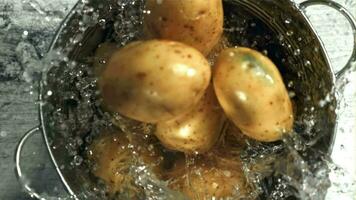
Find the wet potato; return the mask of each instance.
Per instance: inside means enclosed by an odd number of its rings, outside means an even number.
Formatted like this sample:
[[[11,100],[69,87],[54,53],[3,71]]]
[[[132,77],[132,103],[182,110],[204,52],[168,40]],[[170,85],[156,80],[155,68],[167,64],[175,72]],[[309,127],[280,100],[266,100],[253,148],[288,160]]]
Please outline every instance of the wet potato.
[[[99,88],[105,105],[110,111],[117,112],[125,116],[142,122],[153,123],[170,120],[179,116],[190,110],[200,100],[209,84],[211,73],[210,67],[208,62],[200,52],[184,44],[177,42],[162,40],[151,40],[143,42],[134,42],[115,52],[99,78]]]
[[[228,199],[226,198],[234,199],[237,197],[244,199],[248,196],[250,190],[242,168],[242,164],[240,160],[223,154],[214,155],[208,154],[201,158],[195,159],[193,164],[186,165],[186,161],[179,160],[170,173],[171,178],[168,182],[170,188],[180,191],[193,200],[218,199]]]
[[[128,192],[134,195],[140,190],[134,183],[133,177],[129,173],[129,168],[134,162],[135,155],[145,163],[150,166],[155,174],[159,175],[161,171],[160,164],[161,164],[160,153],[156,148],[150,148],[147,142],[143,141],[143,139],[138,137],[132,138],[127,137],[124,132],[116,131],[118,132],[103,132],[101,136],[95,139],[93,143],[89,146],[88,157],[94,164],[92,171],[95,176],[103,180],[108,188],[109,195],[113,195],[116,193]],[[134,150],[137,154],[133,154]]]
[[[260,141],[269,142],[279,140],[286,133],[292,130],[293,122],[293,114],[291,102],[288,93],[278,70],[274,64],[266,57],[260,53],[251,49],[245,48],[231,48],[223,51],[218,58],[215,64],[214,81],[213,79],[216,94],[220,103],[229,119],[233,121],[236,126],[240,128],[243,133],[252,138]]]
[[[191,46],[199,50],[206,56],[218,42],[223,32],[223,15],[222,0],[159,0],[146,0],[146,10],[150,11],[145,15],[144,24],[146,37],[151,38],[167,39],[182,42]]]
[[[225,118],[221,108],[220,107],[217,100],[212,86],[210,86],[203,97],[193,110],[174,120],[158,123],[157,125],[155,134],[164,146],[170,149],[187,153],[203,153],[210,149],[216,142],[220,136]]]

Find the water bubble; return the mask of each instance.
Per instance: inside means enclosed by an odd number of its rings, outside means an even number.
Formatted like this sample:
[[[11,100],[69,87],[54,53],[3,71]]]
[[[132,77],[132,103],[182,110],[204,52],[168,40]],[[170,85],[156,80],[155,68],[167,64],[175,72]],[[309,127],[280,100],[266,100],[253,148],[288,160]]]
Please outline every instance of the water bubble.
[[[307,59],[304,63],[304,64],[306,67],[310,67],[311,66],[311,62],[308,60]]]
[[[6,137],[8,134],[6,131],[0,131],[0,137]]]
[[[287,36],[292,36],[294,33],[294,31],[290,30],[289,29],[286,33]]]
[[[292,20],[291,18],[286,18],[284,22],[286,23],[284,24],[289,24],[293,21]]]
[[[98,22],[100,26],[105,26],[106,22],[106,19],[100,19]]]
[[[296,49],[294,52],[295,57],[296,56],[299,56],[301,52],[300,49]]]
[[[74,156],[73,160],[73,164],[77,166],[81,165],[83,161],[83,158],[81,156],[75,155],[77,156]]]
[[[294,82],[293,81],[289,81],[287,86],[290,88],[292,88],[294,86]]]
[[[288,94],[290,98],[294,98],[296,95],[297,94],[293,91],[289,91]]]
[[[152,12],[149,10],[143,10],[143,13],[146,14],[150,14]]]
[[[284,36],[282,34],[278,35],[278,37],[279,41],[283,41],[284,40]]]
[[[23,39],[27,38],[29,33],[27,32],[29,31],[24,30],[26,31],[23,31],[22,37]]]

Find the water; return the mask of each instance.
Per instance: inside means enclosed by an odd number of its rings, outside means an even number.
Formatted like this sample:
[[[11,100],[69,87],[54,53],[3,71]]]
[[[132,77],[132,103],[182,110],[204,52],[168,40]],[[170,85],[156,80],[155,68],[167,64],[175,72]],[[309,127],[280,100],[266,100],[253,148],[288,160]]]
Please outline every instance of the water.
[[[40,56],[31,44],[25,42],[19,43],[16,52],[22,65],[27,66],[23,74],[24,80],[31,83],[41,78],[45,79],[44,101],[48,127],[55,136],[51,136],[50,141],[56,149],[64,149],[72,161],[63,165],[62,169],[88,168],[90,164],[85,159],[86,147],[101,134],[102,130],[115,126],[128,135],[142,133],[148,137],[154,130],[154,125],[140,123],[126,118],[118,114],[108,114],[101,106],[94,76],[90,58],[93,52],[83,54],[79,51],[78,55],[70,55],[73,48],[95,50],[93,46],[86,43],[87,29],[96,23],[108,30],[104,37],[94,42],[114,41],[122,46],[141,37],[142,16],[144,12],[142,1],[120,1],[116,15],[109,20],[103,18],[89,5],[83,6],[84,10],[78,10],[82,15],[77,23],[79,27],[75,35],[70,37],[66,46],[57,48],[40,60]],[[273,199],[290,198],[296,197],[302,199],[324,199],[327,188],[333,185],[337,185],[344,189],[336,192],[344,193],[354,188],[354,181],[341,179],[347,173],[333,164],[326,152],[316,150],[312,148],[320,139],[316,134],[318,111],[325,108],[335,110],[333,94],[329,93],[318,99],[318,105],[306,104],[296,123],[296,130],[291,136],[286,138],[281,142],[270,144],[259,143],[245,138],[241,141],[247,146],[242,150],[243,169],[250,186],[256,189],[249,198]],[[230,15],[230,20],[226,22],[225,32],[229,40],[225,45],[240,45],[249,46],[259,49],[275,59],[283,60],[292,66],[296,61],[289,57],[286,49],[292,48],[287,39],[297,33],[287,29],[285,33],[277,36],[272,33],[259,33],[256,27],[261,27],[261,22],[252,19],[240,20],[241,15]],[[167,199],[180,194],[173,191],[167,187],[168,183],[160,180],[154,174],[148,166],[137,159],[136,165],[131,166],[130,170],[136,185],[144,189],[142,194],[148,199]],[[310,96],[302,96],[296,87],[298,82],[293,83],[291,74],[288,78],[291,98],[296,99],[303,97],[304,101],[310,102],[314,99]],[[186,158],[187,167],[194,165],[199,155]],[[39,5],[27,1],[40,13],[47,13]],[[296,49],[290,53],[296,57],[303,53],[300,49]],[[310,60],[301,61],[307,69],[313,65]],[[100,184],[88,189],[100,194]],[[285,25],[289,25],[294,21],[288,16],[284,21]],[[277,46],[286,51],[276,52],[273,47]],[[298,76],[303,78],[305,71],[297,71]],[[230,35],[252,35],[249,37],[234,37]],[[29,32],[24,32],[23,36],[25,40]],[[278,61],[279,66],[283,65]]]

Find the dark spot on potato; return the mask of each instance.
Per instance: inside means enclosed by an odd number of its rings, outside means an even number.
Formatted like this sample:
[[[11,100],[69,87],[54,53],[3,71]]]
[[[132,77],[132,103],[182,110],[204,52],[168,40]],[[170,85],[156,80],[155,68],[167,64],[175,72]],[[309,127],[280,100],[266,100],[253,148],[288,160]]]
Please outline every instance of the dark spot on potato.
[[[179,54],[183,53],[181,51],[176,49],[177,50],[174,50],[175,53]]]
[[[270,102],[270,105],[273,105],[273,102]]]
[[[194,31],[194,27],[190,25],[184,24],[186,25],[183,25],[184,28],[189,30],[193,32]]]
[[[189,54],[186,56],[191,59],[193,57],[191,56],[193,55]]]
[[[163,70],[165,68],[161,66],[161,67],[158,68],[161,70]]]
[[[136,74],[136,77],[141,80],[145,79],[147,75],[147,74],[143,72],[140,72]]]
[[[204,15],[206,12],[206,10],[201,10],[197,13],[200,15]]]

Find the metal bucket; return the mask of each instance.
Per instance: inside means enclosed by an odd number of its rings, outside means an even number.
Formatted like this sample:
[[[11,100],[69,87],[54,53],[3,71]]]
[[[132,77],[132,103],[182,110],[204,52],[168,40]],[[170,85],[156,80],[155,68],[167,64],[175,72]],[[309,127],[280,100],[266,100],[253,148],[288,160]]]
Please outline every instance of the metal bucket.
[[[326,53],[324,46],[302,10],[304,8],[314,5],[326,5],[337,10],[346,17],[351,24],[356,36],[356,23],[349,13],[340,5],[328,0],[310,0],[298,5],[288,0],[279,1],[253,0],[224,0],[225,33],[230,42],[237,45],[250,47],[262,51],[268,52],[268,56],[275,62],[282,74],[285,82],[296,95],[293,99],[296,104],[296,121],[310,121],[310,116],[315,116],[312,129],[306,132],[307,127],[302,124],[295,124],[295,132],[299,133],[305,140],[309,149],[316,149],[329,155],[332,150],[337,118],[335,109],[329,109],[336,105],[334,85],[337,77],[342,76],[356,58],[356,51],[353,52],[352,57],[344,68],[335,75],[331,67],[330,61]],[[62,134],[58,134],[51,126],[52,115],[58,101],[54,101],[50,103],[40,103],[39,108],[40,125],[27,132],[18,144],[16,155],[17,174],[22,185],[31,196],[42,200],[42,197],[23,181],[23,175],[20,164],[21,151],[27,139],[36,133],[42,133],[45,142],[54,165],[61,179],[71,198],[76,199],[95,199],[99,197],[87,188],[94,185],[91,173],[82,166],[74,167],[67,167],[73,159],[66,147],[67,139]],[[64,21],[58,31],[49,50],[60,48],[67,52],[69,60],[77,61],[92,54],[100,43],[104,41],[111,30],[103,28],[101,23],[95,24],[83,30],[79,22],[82,17],[81,9],[85,6],[81,2],[77,4]],[[99,19],[105,19],[105,24],[111,24],[110,19],[116,14],[118,8],[114,1],[103,4],[101,0],[93,0],[89,4],[99,11]],[[69,89],[60,85],[44,86],[41,82],[39,97],[40,102],[46,102],[46,92],[49,88],[53,91]],[[327,96],[331,97],[326,106],[320,106],[320,102]],[[75,38],[80,38],[75,46],[69,45]],[[55,76],[64,75],[57,71]],[[62,170],[59,166],[66,166]],[[124,16],[129,17],[129,13]],[[71,135],[76,133],[67,133]]]

